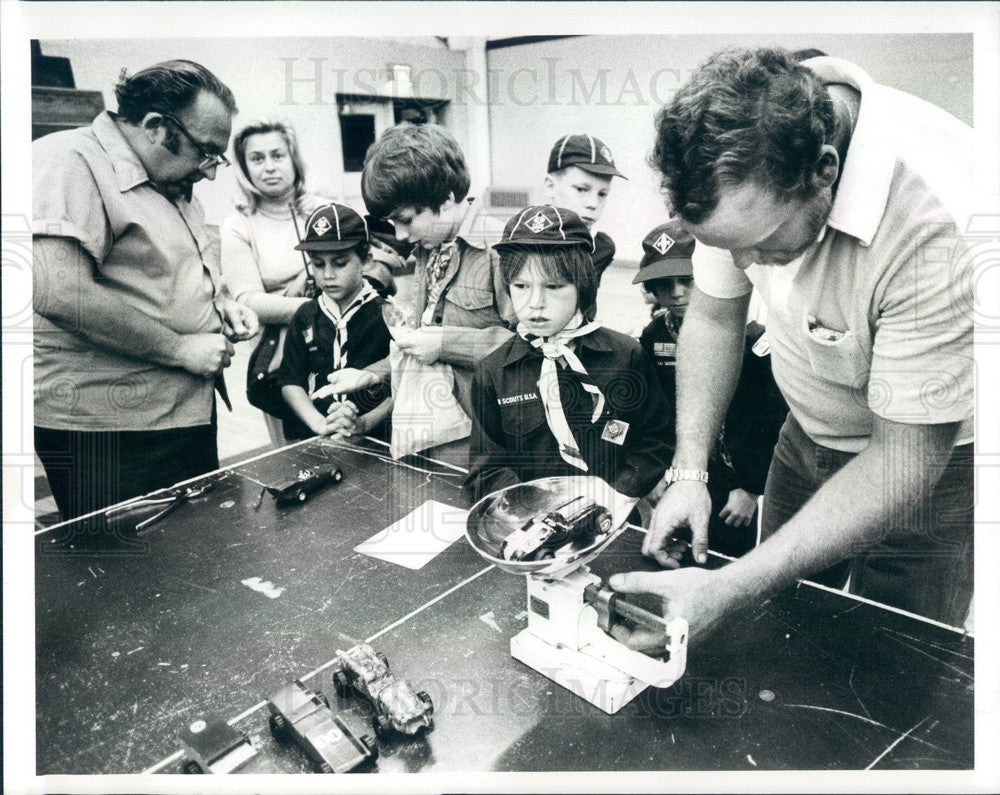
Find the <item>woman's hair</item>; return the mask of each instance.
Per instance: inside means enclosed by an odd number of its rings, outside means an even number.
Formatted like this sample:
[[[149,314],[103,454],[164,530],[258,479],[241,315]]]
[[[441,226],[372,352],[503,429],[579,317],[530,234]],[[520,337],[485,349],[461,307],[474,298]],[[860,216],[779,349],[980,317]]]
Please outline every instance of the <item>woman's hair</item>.
[[[467,197],[470,185],[470,178],[462,151],[453,137],[445,128],[435,124],[416,125],[409,123],[402,123],[386,130],[369,149],[365,158],[361,182],[362,195],[369,212],[376,217],[385,218],[400,207],[428,208],[434,212],[438,211],[451,194],[458,203]]]
[[[578,295],[578,307],[587,321],[592,320],[596,312],[596,299],[599,280],[590,252],[581,246],[542,246],[524,245],[504,249],[499,253],[501,275],[505,285],[509,289],[511,284],[521,272],[532,255],[536,256],[535,262],[546,277],[572,284],[576,287]]]
[[[123,68],[115,91],[119,115],[132,124],[139,124],[148,113],[152,112],[178,116],[194,102],[200,91],[206,91],[220,99],[230,114],[235,116],[237,108],[233,94],[214,74],[200,64],[187,60],[171,60],[148,67],[129,77]]]
[[[238,202],[238,208],[251,215],[257,209],[263,197],[261,193],[253,184],[250,178],[246,162],[246,149],[249,138],[255,135],[271,133],[279,133],[285,142],[294,168],[293,197],[298,215],[307,215],[313,209],[304,200],[305,194],[305,169],[298,146],[294,129],[286,122],[274,120],[254,120],[238,131],[233,141],[233,148],[236,162],[238,166],[237,175],[237,182],[245,198],[244,202]]]

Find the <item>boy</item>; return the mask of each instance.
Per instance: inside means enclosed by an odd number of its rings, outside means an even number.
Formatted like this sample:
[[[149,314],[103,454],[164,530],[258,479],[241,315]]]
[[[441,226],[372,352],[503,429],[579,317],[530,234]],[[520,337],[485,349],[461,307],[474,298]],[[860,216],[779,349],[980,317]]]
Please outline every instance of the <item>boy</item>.
[[[382,316],[380,295],[363,274],[369,258],[369,233],[364,220],[350,208],[339,204],[326,204],[316,209],[306,222],[306,237],[295,249],[307,252],[320,295],[297,309],[290,325],[279,370],[282,395],[297,419],[285,421],[284,432],[287,439],[300,439],[315,435],[337,438],[365,435],[384,435],[392,403],[387,388],[382,385],[360,391],[350,400],[338,400],[313,393],[317,386],[326,384],[329,374],[347,367],[363,367],[388,356],[390,336]]]
[[[573,212],[547,205],[526,208],[507,222],[501,242],[494,246],[500,252],[501,272],[518,319],[517,334],[477,365],[473,385],[473,427],[467,485],[474,500],[508,485],[543,477],[588,474],[600,477],[620,493],[637,499],[646,495],[663,474],[671,455],[667,409],[653,367],[634,339],[602,327],[593,320],[598,278],[592,262],[593,240],[584,222]]]
[[[412,309],[420,327],[396,341],[399,349],[426,364],[442,361],[453,367],[456,398],[467,414],[471,414],[470,391],[473,367],[500,344],[510,338],[516,319],[500,277],[497,254],[489,248],[499,235],[498,225],[482,212],[481,203],[468,196],[470,179],[462,151],[449,133],[439,125],[403,123],[390,128],[368,149],[361,179],[362,196],[371,215],[390,219],[398,239],[414,244],[416,286]],[[351,369],[334,378],[324,393],[348,392],[390,378],[388,359],[361,372]]]
[[[756,519],[757,499],[763,492],[769,466],[780,428],[787,413],[787,407],[774,381],[762,326],[752,323],[748,325],[741,375],[713,456],[708,465],[708,487],[713,506],[709,529],[710,546],[715,551],[734,556],[743,554],[756,544]],[[665,311],[651,321],[641,334],[640,345],[654,363],[669,409],[670,437],[673,441],[676,400],[676,344],[693,286],[692,256],[695,241],[671,221],[653,229],[643,241],[644,256],[633,283],[642,285]]]
[[[548,173],[545,179],[546,200],[552,205],[571,210],[581,217],[588,229],[592,228],[602,214],[613,176],[628,179],[616,169],[609,148],[601,141],[587,134],[571,134],[560,138],[551,149],[548,164]],[[594,247],[593,261],[599,279],[615,257],[615,245],[610,236],[603,232],[598,232],[594,237]]]

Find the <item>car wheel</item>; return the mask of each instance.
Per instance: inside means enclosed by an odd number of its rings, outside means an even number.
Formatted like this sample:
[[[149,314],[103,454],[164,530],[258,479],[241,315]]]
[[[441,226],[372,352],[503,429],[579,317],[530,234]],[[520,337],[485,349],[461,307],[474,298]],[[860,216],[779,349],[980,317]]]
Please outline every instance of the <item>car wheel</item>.
[[[272,714],[269,719],[268,724],[273,736],[280,741],[283,741],[287,736],[287,723],[283,715],[277,714]]]
[[[382,653],[377,653],[378,659],[385,665],[388,670],[389,666],[389,662],[386,656]]]
[[[334,773],[332,766],[327,762],[323,762],[318,765],[320,773],[330,774]]]
[[[433,714],[434,706],[431,697],[425,691],[421,691],[416,694],[419,699],[426,705],[427,709],[427,714]]]
[[[343,479],[343,475],[342,471],[339,468],[332,470],[331,475],[334,483],[339,483]]]
[[[184,774],[201,774],[201,769],[197,762],[189,760],[190,761],[185,762],[182,769]]]
[[[601,520],[598,526],[600,534],[605,534],[609,532],[612,528],[612,519],[610,515],[605,515]]]
[[[370,735],[367,734],[360,737],[361,744],[367,749],[371,756],[371,761],[373,762],[378,758],[379,752],[378,746],[374,738]]]
[[[328,709],[330,708],[330,704],[328,696],[324,693],[319,693],[319,698]]]
[[[298,489],[295,494],[295,499],[300,502],[305,502],[308,496],[304,489]]]
[[[391,732],[391,726],[386,718],[380,714],[372,717],[372,723],[377,737],[383,741],[388,737]]]
[[[343,698],[349,694],[350,684],[345,674],[342,670],[338,670],[333,673],[332,679],[335,691],[337,695]]]

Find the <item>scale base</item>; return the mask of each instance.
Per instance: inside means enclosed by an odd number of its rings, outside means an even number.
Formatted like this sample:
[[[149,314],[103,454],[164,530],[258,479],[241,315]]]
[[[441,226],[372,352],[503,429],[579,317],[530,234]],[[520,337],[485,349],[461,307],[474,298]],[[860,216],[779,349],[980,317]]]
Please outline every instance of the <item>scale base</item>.
[[[526,628],[510,639],[510,647],[512,656],[608,714],[614,714],[649,686],[645,683],[600,660],[581,651],[576,651],[562,644],[553,645],[541,639]]]

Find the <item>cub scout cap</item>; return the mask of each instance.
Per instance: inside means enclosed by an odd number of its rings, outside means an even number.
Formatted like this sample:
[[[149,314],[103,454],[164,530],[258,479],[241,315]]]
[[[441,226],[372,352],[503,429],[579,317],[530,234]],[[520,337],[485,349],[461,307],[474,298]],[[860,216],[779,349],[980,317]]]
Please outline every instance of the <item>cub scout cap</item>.
[[[637,275],[633,280],[633,284],[666,277],[693,275],[692,256],[695,244],[694,238],[680,228],[674,220],[656,227],[645,237],[642,244],[644,252]]]
[[[512,217],[505,226],[499,242],[493,245],[494,249],[501,251],[523,245],[560,246],[582,246],[589,252],[594,252],[594,242],[589,230],[583,221],[575,212],[550,205],[537,205],[525,208]]]
[[[294,249],[303,251],[326,250],[340,250],[352,247],[361,242],[369,241],[368,228],[363,218],[351,208],[340,204],[331,203],[319,206],[308,218],[305,225],[305,237]]]
[[[568,166],[576,166],[590,173],[606,176],[616,176],[628,179],[616,169],[610,149],[600,140],[588,134],[572,134],[560,138],[553,147],[550,153],[548,165],[548,173],[552,173]]]

